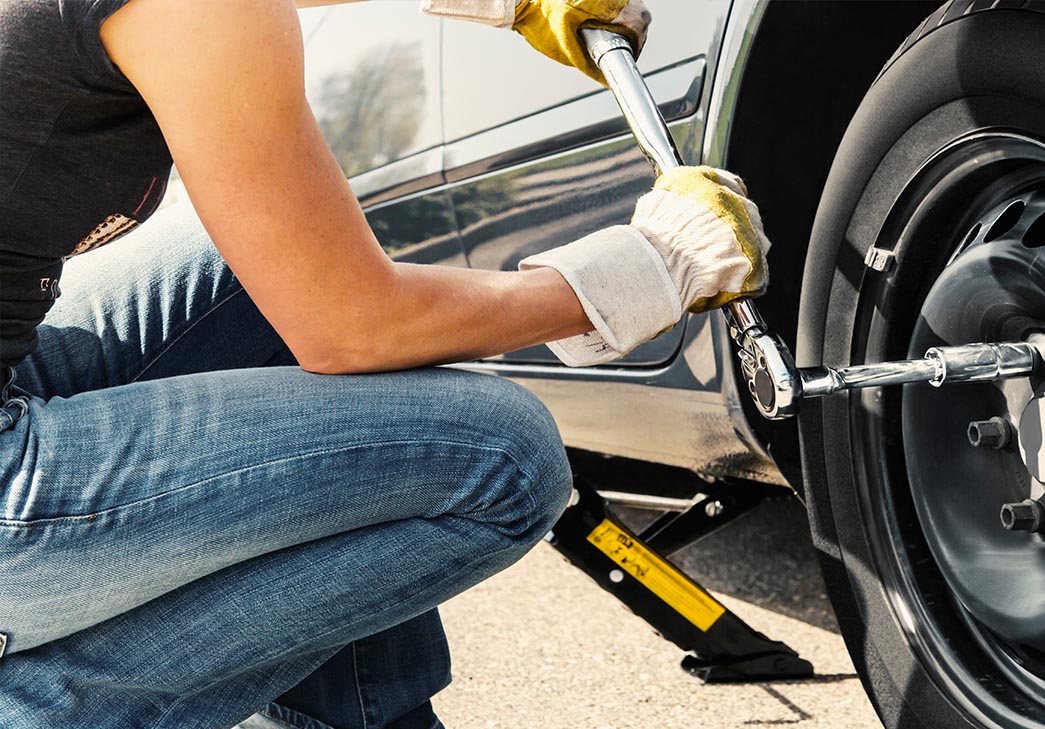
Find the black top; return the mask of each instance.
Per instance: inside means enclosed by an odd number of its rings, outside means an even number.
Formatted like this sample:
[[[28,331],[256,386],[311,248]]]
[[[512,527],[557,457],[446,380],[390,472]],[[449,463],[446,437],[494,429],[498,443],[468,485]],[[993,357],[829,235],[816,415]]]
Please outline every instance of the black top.
[[[130,0],[0,0],[0,367],[17,365],[36,345],[36,329],[59,294],[58,281],[64,259],[108,243],[139,224],[155,211],[164,193],[171,166],[171,157],[157,124],[140,95],[110,61],[98,36],[102,22]]]

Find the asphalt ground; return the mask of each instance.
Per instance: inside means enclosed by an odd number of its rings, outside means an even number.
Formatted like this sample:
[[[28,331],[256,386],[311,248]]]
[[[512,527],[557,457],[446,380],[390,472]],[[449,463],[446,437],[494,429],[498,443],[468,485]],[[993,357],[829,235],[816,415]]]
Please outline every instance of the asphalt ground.
[[[766,502],[747,516],[678,556],[676,562],[755,629],[789,645],[814,664],[816,675],[812,680],[738,685],[705,685],[679,668],[682,651],[656,635],[651,628],[543,542],[516,565],[447,603],[441,610],[454,658],[454,683],[434,699],[435,708],[448,729],[511,729],[538,727],[553,729],[708,729],[779,726],[842,729],[873,729],[881,726],[857,678],[838,631],[816,564],[802,505],[793,499]],[[641,519],[641,512],[628,512],[629,521]]]

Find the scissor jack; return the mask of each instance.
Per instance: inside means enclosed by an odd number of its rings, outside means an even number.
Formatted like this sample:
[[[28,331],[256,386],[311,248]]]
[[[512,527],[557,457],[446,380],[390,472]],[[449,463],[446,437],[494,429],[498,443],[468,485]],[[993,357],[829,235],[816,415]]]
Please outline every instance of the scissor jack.
[[[579,478],[575,483],[576,499],[554,527],[549,541],[562,554],[645,621],[663,637],[690,654],[683,659],[681,667],[708,683],[742,682],[807,678],[813,676],[813,666],[784,643],[772,640],[753,629],[660,553],[675,551],[684,541],[687,545],[721,527],[726,510],[739,516],[764,499],[765,487],[730,487],[721,494],[710,494],[680,514],[667,514],[637,535],[613,515],[604,498]]]

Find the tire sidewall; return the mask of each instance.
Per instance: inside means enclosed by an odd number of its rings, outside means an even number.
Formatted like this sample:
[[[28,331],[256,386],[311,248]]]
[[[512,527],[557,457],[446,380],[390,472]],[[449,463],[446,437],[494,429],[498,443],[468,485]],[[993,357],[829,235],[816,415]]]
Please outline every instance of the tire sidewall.
[[[999,10],[963,17],[920,38],[888,68],[864,99],[839,148],[814,224],[803,286],[797,359],[800,365],[826,364],[840,367],[852,363],[853,337],[862,289],[873,274],[863,266],[864,255],[876,240],[892,205],[920,166],[947,143],[984,129],[1029,128],[1045,137],[1045,18],[1038,13]],[[961,697],[948,696],[913,650],[882,587],[881,568],[872,555],[851,443],[851,401],[845,395],[803,404],[800,425],[805,486],[812,530],[831,598],[850,653],[883,723],[888,728],[993,726],[971,718],[972,712],[960,709]],[[898,266],[903,266],[903,250],[896,250]]]

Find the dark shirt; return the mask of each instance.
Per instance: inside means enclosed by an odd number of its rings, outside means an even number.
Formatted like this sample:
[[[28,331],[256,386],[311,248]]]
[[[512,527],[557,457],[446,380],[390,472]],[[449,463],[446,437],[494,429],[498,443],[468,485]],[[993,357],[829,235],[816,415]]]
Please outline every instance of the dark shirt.
[[[98,35],[103,21],[130,0],[0,0],[0,367],[15,365],[36,347],[36,328],[58,297],[63,260],[110,242],[138,225],[154,212],[163,197],[172,161],[156,121],[135,89],[110,61]]]

